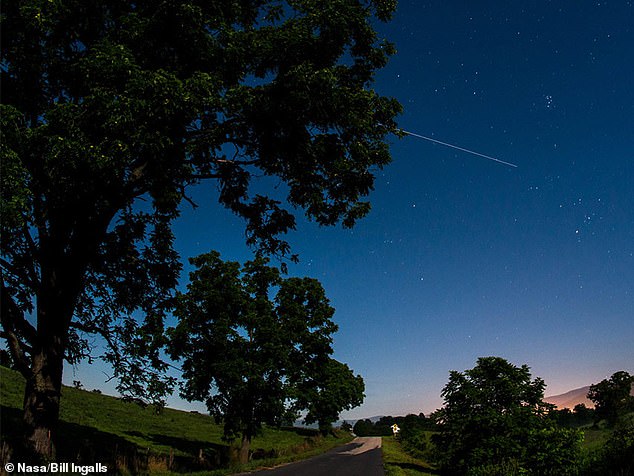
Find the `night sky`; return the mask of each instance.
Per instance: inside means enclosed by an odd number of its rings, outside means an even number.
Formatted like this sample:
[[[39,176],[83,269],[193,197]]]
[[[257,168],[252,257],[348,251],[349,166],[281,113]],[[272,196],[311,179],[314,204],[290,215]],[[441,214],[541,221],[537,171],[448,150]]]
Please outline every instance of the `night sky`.
[[[398,124],[404,129],[517,164],[517,169],[411,137],[391,138],[394,162],[378,175],[371,214],[351,230],[322,228],[303,220],[289,239],[302,262],[289,266],[290,274],[319,278],[337,311],[334,317],[341,330],[335,335],[335,356],[365,377],[366,404],[343,415],[352,418],[433,411],[441,405],[440,392],[451,370],[471,369],[479,356],[499,355],[518,365],[526,364],[548,384],[547,395],[598,382],[619,370],[634,371],[634,7],[630,1],[579,2],[575,1],[437,1],[401,1],[392,23],[376,25],[381,34],[396,44],[398,52],[377,76],[375,88],[380,94],[395,97],[405,106]],[[214,204],[193,211],[186,205],[177,226],[178,248],[184,258],[217,248],[225,259],[244,261],[253,256],[244,244],[244,223]],[[104,375],[81,369],[66,371],[65,382],[80,377],[89,389]],[[214,199],[198,193],[196,197],[200,204]],[[183,407],[175,398],[169,403]]]

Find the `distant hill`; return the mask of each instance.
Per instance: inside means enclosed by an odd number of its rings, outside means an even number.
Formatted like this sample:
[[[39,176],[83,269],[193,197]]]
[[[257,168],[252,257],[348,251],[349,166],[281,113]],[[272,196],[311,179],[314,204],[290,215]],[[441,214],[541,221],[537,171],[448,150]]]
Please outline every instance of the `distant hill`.
[[[565,409],[563,408],[573,409],[576,405],[581,403],[590,408],[594,408],[593,402],[587,398],[587,394],[591,386],[584,386],[559,395],[545,397],[543,401],[556,405],[558,409]]]
[[[563,408],[573,409],[575,405],[582,403],[589,408],[594,408],[593,402],[587,398],[587,394],[591,386],[584,386],[559,395],[545,397],[543,401],[556,405],[558,409],[565,409]],[[631,393],[634,397],[634,384]]]
[[[365,420],[367,419],[374,423],[378,422],[381,418],[385,417],[385,415],[380,415],[382,416],[375,416],[366,418],[354,419],[346,419],[339,422],[334,426],[336,426],[341,423],[345,422],[348,423],[353,426],[355,425],[357,421],[361,420]]]

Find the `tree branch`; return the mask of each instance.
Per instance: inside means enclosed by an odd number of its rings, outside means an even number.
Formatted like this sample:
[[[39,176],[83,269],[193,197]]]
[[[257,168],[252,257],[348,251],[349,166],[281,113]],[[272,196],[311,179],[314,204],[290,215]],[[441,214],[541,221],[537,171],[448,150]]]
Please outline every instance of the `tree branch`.
[[[102,328],[98,326],[94,325],[93,326],[78,322],[71,322],[70,327],[78,330],[85,333],[90,334],[97,334],[101,336],[106,342],[109,348],[115,353],[117,357],[117,361],[121,361],[122,358],[116,344],[113,341],[108,328],[106,327]]]
[[[37,258],[37,251],[38,249],[33,238],[30,233],[29,228],[27,225],[28,221],[27,222],[27,218],[23,213],[23,221],[24,235],[29,248],[29,250],[34,259]]]
[[[15,335],[16,339],[17,337],[18,344],[23,352],[23,353],[27,354],[31,354],[33,350],[33,348],[29,345],[27,343],[23,342]],[[10,333],[3,330],[4,331],[0,331],[0,337],[4,338],[4,339],[8,340],[11,338]]]
[[[28,322],[24,320],[23,315],[6,288],[2,281],[2,288],[0,306],[0,322],[4,330],[2,335],[6,340],[16,368],[26,379],[30,378],[31,374],[30,362],[25,353],[24,350],[29,348],[26,344],[21,341],[16,332],[15,323],[21,321],[25,329],[31,329],[35,336],[36,331]]]
[[[222,178],[222,176],[218,174],[193,174],[189,176],[191,179],[198,180],[213,179],[217,179]]]
[[[34,326],[25,319],[23,311],[18,306],[10,294],[3,281],[1,287],[0,320],[6,332],[13,332],[18,331],[32,346],[37,339],[37,331]]]
[[[187,195],[185,191],[185,186],[181,186],[180,189],[182,198],[188,202],[192,207],[193,209],[197,209],[199,207],[197,203],[194,202],[192,198]]]
[[[6,339],[14,364],[15,368],[27,379],[31,377],[31,373],[30,363],[23,350],[19,339],[14,332],[5,330],[5,332],[0,333],[1,336]]]
[[[19,272],[18,268],[8,261],[3,258],[0,258],[0,264],[7,270],[11,273],[17,276],[24,277],[26,282],[29,286],[33,288],[35,287],[35,283],[30,275],[32,273],[27,273],[27,276],[21,275],[23,274]]]
[[[243,160],[239,160],[231,159],[233,160],[223,159],[217,159],[213,160],[214,163],[223,164],[229,164],[237,166],[243,166],[254,165],[261,161],[259,160],[261,159]]]

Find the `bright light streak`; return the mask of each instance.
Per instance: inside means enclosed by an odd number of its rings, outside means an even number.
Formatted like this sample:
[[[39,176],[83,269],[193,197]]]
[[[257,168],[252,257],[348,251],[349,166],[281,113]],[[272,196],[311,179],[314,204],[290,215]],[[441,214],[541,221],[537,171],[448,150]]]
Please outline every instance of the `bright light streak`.
[[[471,150],[452,144],[440,141],[435,139],[411,132],[401,129],[400,131],[405,134],[411,136],[429,141],[434,143],[452,148],[468,153],[505,165],[512,167],[517,168],[518,166],[512,163],[508,162]]]

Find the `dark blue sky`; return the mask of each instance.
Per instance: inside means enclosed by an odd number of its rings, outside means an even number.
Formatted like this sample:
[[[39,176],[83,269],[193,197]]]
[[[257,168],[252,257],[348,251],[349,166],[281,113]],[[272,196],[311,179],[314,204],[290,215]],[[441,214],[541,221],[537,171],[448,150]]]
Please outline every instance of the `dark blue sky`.
[[[497,355],[528,366],[547,382],[549,395],[596,382],[622,369],[634,372],[634,11],[631,1],[578,2],[574,1],[436,1],[402,1],[391,24],[377,26],[381,34],[395,43],[399,52],[377,77],[376,88],[381,94],[396,97],[405,107],[399,123],[402,128],[515,163],[516,169],[410,137],[392,140],[393,163],[378,175],[371,214],[352,230],[324,229],[303,221],[290,240],[302,262],[289,267],[291,274],[320,278],[337,310],[336,356],[365,377],[367,403],[345,416],[349,418],[434,410],[441,405],[440,393],[450,371],[472,368],[478,356]],[[225,259],[248,260],[251,252],[243,246],[243,223],[215,205],[193,212],[186,208],[177,228],[179,248],[185,258],[217,248]],[[66,381],[78,377],[67,371]]]

